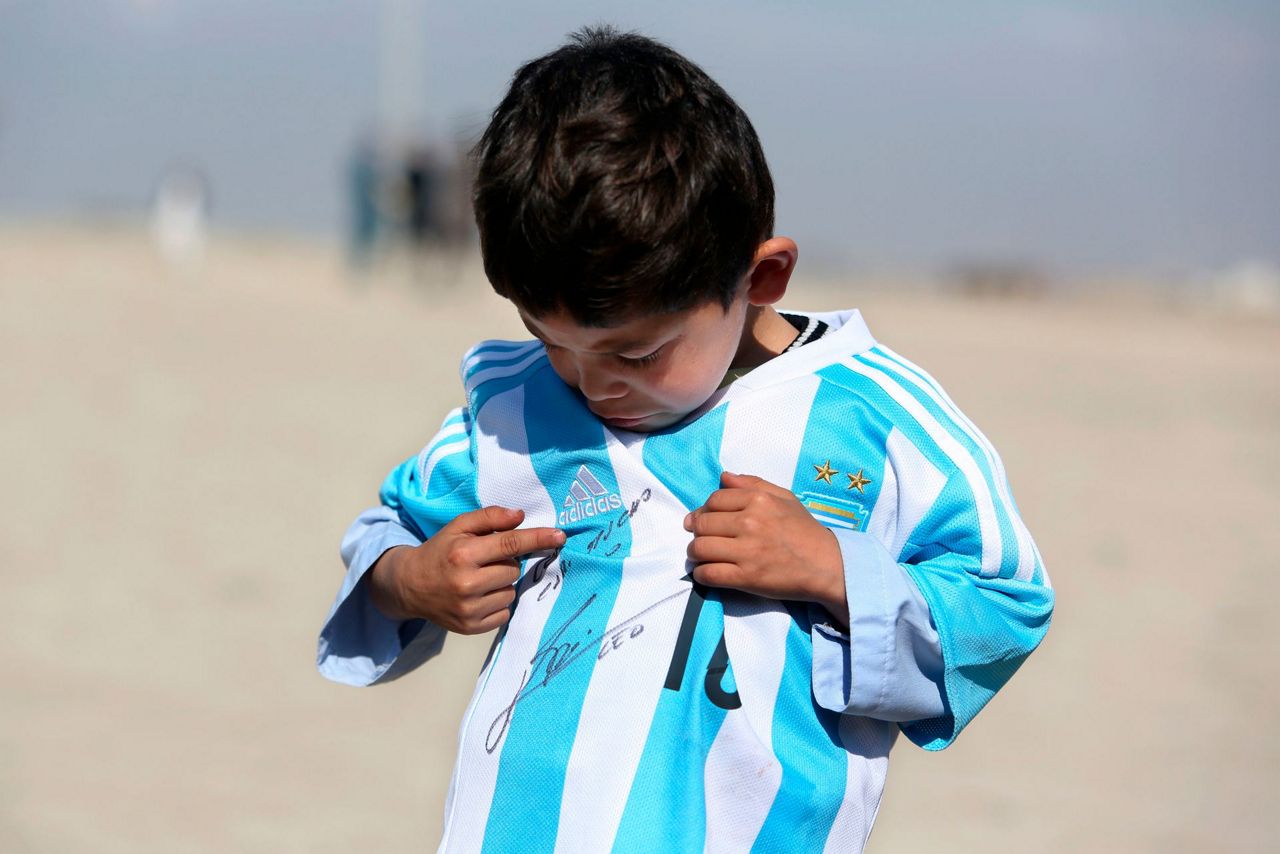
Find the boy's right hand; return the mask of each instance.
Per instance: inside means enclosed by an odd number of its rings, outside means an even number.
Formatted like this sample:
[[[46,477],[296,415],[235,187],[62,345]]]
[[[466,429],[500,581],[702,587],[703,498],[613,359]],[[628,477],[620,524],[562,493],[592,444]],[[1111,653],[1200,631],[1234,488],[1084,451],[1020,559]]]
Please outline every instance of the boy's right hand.
[[[423,544],[417,547],[399,546],[386,551],[369,571],[368,581],[371,600],[378,609],[393,620],[426,619],[449,630],[464,634],[480,634],[506,623],[519,574],[519,557],[533,552],[561,547],[565,541],[565,533],[555,528],[516,529],[525,517],[522,510],[491,506],[459,515]]]

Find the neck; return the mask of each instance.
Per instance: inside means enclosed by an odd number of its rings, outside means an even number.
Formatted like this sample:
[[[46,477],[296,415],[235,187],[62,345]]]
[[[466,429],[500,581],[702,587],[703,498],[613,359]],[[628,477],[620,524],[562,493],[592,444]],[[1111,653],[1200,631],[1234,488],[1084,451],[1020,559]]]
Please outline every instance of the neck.
[[[735,369],[747,369],[756,367],[782,353],[796,337],[796,329],[776,312],[771,305],[764,306],[748,306],[742,339],[737,353],[731,367]]]

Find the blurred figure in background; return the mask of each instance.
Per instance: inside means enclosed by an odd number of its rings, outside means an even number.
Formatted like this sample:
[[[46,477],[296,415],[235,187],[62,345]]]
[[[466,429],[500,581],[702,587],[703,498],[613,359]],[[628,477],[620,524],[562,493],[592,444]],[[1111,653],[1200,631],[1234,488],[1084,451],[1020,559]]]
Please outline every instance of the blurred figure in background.
[[[357,143],[348,161],[347,178],[349,201],[349,226],[348,255],[351,266],[359,270],[367,269],[372,260],[381,229],[380,198],[380,172],[378,151],[371,137],[365,137]]]
[[[203,173],[193,166],[171,167],[160,180],[152,203],[151,230],[156,246],[162,258],[170,265],[188,271],[199,265],[203,258],[207,240],[209,200],[208,182]]]

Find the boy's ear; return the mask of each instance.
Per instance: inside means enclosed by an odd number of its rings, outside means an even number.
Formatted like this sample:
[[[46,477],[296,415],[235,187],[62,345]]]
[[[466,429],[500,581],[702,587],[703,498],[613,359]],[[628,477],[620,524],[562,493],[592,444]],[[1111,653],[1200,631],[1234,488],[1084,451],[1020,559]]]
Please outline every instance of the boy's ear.
[[[750,304],[758,306],[768,305],[778,302],[784,295],[798,259],[798,248],[794,241],[786,237],[774,237],[762,242],[757,248],[747,278],[747,297]]]

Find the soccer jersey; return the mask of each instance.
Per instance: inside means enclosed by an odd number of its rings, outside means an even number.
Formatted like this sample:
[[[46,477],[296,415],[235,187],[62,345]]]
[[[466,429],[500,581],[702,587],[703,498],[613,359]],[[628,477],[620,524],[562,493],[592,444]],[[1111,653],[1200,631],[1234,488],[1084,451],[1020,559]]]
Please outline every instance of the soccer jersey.
[[[461,512],[492,504],[523,508],[529,526],[557,526],[568,534],[563,548],[524,560],[511,619],[496,637],[462,722],[441,847],[445,851],[800,851],[855,850],[864,844],[882,792],[888,753],[899,729],[930,749],[947,745],[1037,644],[1050,618],[1052,594],[1035,548],[1018,517],[995,451],[924,372],[874,342],[856,312],[820,316],[834,331],[764,364],[725,388],[682,424],[649,435],[607,428],[553,372],[539,343],[486,342],[470,352],[462,365],[468,405],[450,417],[433,443],[387,478],[381,499],[405,534],[357,532],[344,548],[368,559],[393,544],[426,539]],[[817,519],[835,531],[859,597],[891,597],[894,584],[923,599],[935,625],[889,626],[863,619],[850,586],[850,657],[841,668],[815,668],[815,651],[836,634],[822,609],[692,583],[682,520],[717,488],[722,470],[755,474],[791,489]],[[891,671],[885,660],[906,654],[893,641],[930,636],[936,641],[943,697],[905,696],[886,680],[864,678]],[[410,624],[390,640],[370,630],[370,647],[413,640],[413,657],[392,649],[389,679],[436,652],[442,635]],[[359,580],[346,584],[331,620]]]

